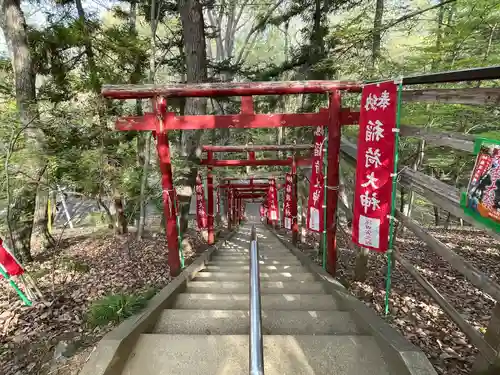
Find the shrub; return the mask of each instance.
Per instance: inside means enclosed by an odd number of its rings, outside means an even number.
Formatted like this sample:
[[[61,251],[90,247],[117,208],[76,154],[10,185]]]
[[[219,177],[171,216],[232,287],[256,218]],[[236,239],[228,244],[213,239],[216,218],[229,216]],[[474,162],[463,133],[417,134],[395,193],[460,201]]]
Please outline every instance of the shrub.
[[[147,302],[156,294],[157,290],[155,288],[151,288],[141,294],[117,294],[109,295],[95,302],[91,305],[86,318],[88,324],[93,327],[102,326],[112,323],[119,323],[131,316],[137,313],[146,306]]]

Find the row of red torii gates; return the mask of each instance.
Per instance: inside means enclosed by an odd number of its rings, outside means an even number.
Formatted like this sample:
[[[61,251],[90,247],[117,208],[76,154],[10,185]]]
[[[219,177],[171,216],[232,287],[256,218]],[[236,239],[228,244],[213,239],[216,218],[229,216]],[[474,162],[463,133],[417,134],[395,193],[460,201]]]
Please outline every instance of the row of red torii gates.
[[[258,145],[236,146],[218,146],[208,145],[201,148],[207,155],[206,159],[201,159],[201,165],[207,165],[207,179],[208,209],[207,211],[208,243],[213,244],[215,239],[214,234],[214,226],[213,197],[214,187],[212,171],[214,167],[270,166],[290,166],[293,178],[291,210],[292,217],[296,218],[297,214],[297,185],[296,176],[297,166],[305,166],[311,164],[311,159],[307,158],[298,158],[294,156],[286,159],[261,159],[257,160],[255,156],[255,151],[269,151],[310,150],[314,147],[311,145]],[[248,199],[256,199],[265,197],[269,188],[269,183],[256,183],[255,181],[284,178],[284,176],[252,176],[248,177],[230,177],[222,178],[221,183],[216,187],[221,191],[227,203],[226,211],[228,227],[229,231],[232,226],[241,220],[242,201]],[[228,153],[233,152],[246,152],[249,157],[245,160],[225,160],[215,159],[213,153],[222,152]],[[292,226],[293,242],[296,243],[298,236],[298,224]],[[231,180],[245,180],[249,183],[232,183]]]
[[[177,275],[181,271],[178,247],[179,243],[176,222],[176,205],[170,203],[176,201],[172,175],[171,156],[168,137],[168,132],[172,130],[193,130],[223,128],[244,128],[311,127],[324,126],[328,128],[327,169],[327,191],[326,196],[327,222],[327,271],[334,276],[336,269],[336,214],[339,178],[339,161],[341,126],[357,124],[360,113],[341,106],[341,91],[361,92],[361,84],[356,82],[326,81],[292,81],[290,82],[267,82],[167,85],[105,85],[102,90],[102,96],[112,99],[151,99],[154,111],[143,115],[122,117],[116,120],[116,130],[151,131],[156,132],[156,144],[161,171],[168,252],[168,261],[172,275]],[[290,166],[293,174],[292,230],[294,243],[298,237],[297,204],[297,188],[296,167],[302,165],[311,165],[310,159],[299,158],[255,160],[255,151],[262,151],[280,146],[214,146],[204,146],[207,157],[200,162],[208,167],[207,178],[209,242],[213,244],[214,238],[213,227],[214,223],[213,206],[213,167],[275,165]],[[283,113],[261,114],[254,112],[253,95],[289,95],[292,94],[328,94],[329,106],[313,113]],[[221,97],[224,96],[241,96],[241,108],[239,114],[220,115],[188,115],[180,116],[168,111],[167,100],[173,97]],[[233,214],[228,225],[234,224],[238,205],[244,199],[264,196],[268,190],[259,190],[254,186],[251,194],[240,189],[247,187],[237,187],[239,199],[230,203]],[[214,158],[214,152],[248,152],[248,160],[219,160]],[[219,187],[230,191],[231,184],[227,178]]]

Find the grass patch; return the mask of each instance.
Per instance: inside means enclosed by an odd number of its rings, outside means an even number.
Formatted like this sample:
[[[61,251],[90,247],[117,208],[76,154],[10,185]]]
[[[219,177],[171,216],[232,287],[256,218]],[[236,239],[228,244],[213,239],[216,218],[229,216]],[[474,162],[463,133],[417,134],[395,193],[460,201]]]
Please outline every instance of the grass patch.
[[[40,279],[50,273],[50,270],[47,268],[40,268],[40,269],[30,272],[30,275],[34,281],[36,281]]]
[[[151,288],[140,294],[117,294],[109,295],[95,302],[91,305],[86,317],[86,321],[91,327],[104,326],[110,323],[119,323],[142,310],[147,304],[148,300],[152,298],[157,293],[157,289]]]
[[[79,260],[70,258],[62,258],[60,261],[63,268],[69,271],[74,271],[82,273],[86,273],[90,271],[90,266],[87,264]]]

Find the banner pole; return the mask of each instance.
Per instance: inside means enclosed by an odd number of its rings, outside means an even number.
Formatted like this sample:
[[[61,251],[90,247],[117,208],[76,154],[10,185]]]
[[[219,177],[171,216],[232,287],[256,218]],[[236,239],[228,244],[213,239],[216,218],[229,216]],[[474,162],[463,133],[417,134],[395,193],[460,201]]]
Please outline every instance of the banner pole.
[[[22,291],[11,277],[7,273],[0,264],[0,273],[10,284],[15,290],[18,294],[22,301],[28,306],[32,306],[32,301],[30,301]]]
[[[49,234],[52,234],[52,217],[51,208],[50,191],[49,194],[49,198],[47,202],[47,229]]]
[[[389,241],[387,253],[387,269],[386,282],[385,305],[385,315],[389,315],[389,299],[391,287],[391,279],[392,257],[393,250],[394,230],[395,212],[396,206],[398,166],[399,133],[401,112],[402,86],[402,79],[394,82],[398,84],[397,106],[396,113],[396,128],[392,130],[395,132],[394,164],[392,178],[391,214],[390,218]]]
[[[323,229],[323,241],[322,252],[323,250],[322,259],[322,265],[325,272],[327,268],[327,207],[327,165],[328,155],[327,138],[328,128],[324,126],[323,159],[323,182],[324,186],[323,209],[323,218],[324,222]]]

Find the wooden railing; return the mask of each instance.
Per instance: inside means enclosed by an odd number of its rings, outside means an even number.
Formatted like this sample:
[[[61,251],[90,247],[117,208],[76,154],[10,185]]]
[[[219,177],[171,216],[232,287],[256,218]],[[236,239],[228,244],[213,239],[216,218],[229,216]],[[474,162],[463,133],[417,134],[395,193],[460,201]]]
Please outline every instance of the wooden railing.
[[[493,280],[428,232],[425,228],[409,217],[397,210],[395,218],[433,251],[451,265],[451,267],[463,275],[476,287],[497,301],[492,313],[491,321],[484,336],[468,323],[446,298],[424,277],[398,249],[397,242],[394,251],[394,258],[422,287],[469,339],[472,344],[479,350],[480,354],[474,366],[475,370],[484,369],[500,360],[500,286]],[[403,187],[425,198],[433,204],[447,211],[452,215],[472,225],[482,229],[495,239],[500,241],[500,234],[484,226],[465,214],[460,205],[460,193],[459,189],[433,177],[408,167],[400,166],[398,184]],[[462,89],[427,89],[403,91],[403,101],[477,105],[500,105],[500,88],[464,88]],[[445,146],[453,149],[472,153],[474,146],[474,135],[449,132],[440,132],[426,128],[420,128],[415,126],[401,125],[400,137],[418,137],[435,146]],[[356,165],[357,148],[354,144],[343,138],[341,146],[341,159],[353,166]],[[338,206],[345,212],[347,219],[352,220],[352,211],[339,199]],[[358,257],[367,257],[367,252],[363,249],[358,249]],[[348,247],[356,248],[351,242]]]

